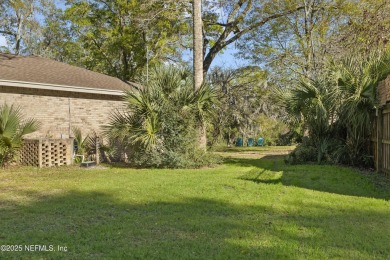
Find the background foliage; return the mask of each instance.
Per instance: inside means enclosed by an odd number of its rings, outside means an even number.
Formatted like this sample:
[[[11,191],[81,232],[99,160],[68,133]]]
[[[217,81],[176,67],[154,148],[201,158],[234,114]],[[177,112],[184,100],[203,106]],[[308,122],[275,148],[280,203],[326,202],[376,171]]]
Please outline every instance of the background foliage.
[[[217,93],[220,104],[213,107],[214,113],[208,121],[208,145],[213,145],[223,140],[230,144],[239,136],[249,137],[263,136],[272,144],[287,144],[294,140],[301,141],[304,135],[309,137],[308,143],[317,150],[317,162],[328,161],[353,164],[370,161],[368,138],[372,121],[372,112],[376,107],[375,87],[388,71],[385,65],[387,58],[379,57],[389,48],[390,30],[390,3],[386,0],[371,1],[367,0],[331,0],[327,1],[307,0],[254,1],[250,0],[203,0],[203,68],[205,77]],[[148,76],[148,65],[167,64],[183,65],[192,48],[192,14],[191,1],[186,0],[150,1],[139,1],[69,0],[64,3],[44,0],[7,0],[0,3],[0,34],[7,38],[7,46],[2,46],[2,51],[25,55],[36,54],[65,62],[117,77],[125,81],[144,81]],[[248,66],[221,68],[211,66],[217,56],[230,48],[237,50],[236,57],[247,61]],[[150,140],[136,139],[140,143],[156,142],[150,129],[163,129],[159,126],[161,114],[151,114],[145,119],[143,127],[139,128],[149,135]],[[274,99],[273,92],[279,93],[279,104]],[[165,118],[177,122],[175,118]]]

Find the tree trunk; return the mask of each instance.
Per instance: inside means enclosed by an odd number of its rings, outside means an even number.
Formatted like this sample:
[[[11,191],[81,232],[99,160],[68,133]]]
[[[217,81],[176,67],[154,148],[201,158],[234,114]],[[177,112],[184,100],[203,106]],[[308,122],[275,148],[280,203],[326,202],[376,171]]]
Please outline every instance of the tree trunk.
[[[202,7],[202,0],[193,0],[193,59],[194,81],[194,91],[199,90],[203,82],[203,39],[201,5]],[[200,124],[198,133],[199,137],[199,149],[206,150],[207,141],[206,134],[206,127],[205,122],[201,122]]]
[[[201,4],[201,0],[193,0],[193,49],[194,83],[194,91],[197,91],[201,86],[203,82],[203,44],[202,25]]]

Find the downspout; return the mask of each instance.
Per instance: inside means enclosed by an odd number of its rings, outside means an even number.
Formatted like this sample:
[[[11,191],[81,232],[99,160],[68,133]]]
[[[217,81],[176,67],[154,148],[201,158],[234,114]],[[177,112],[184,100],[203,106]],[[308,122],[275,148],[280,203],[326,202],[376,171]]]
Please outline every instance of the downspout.
[[[70,139],[71,136],[71,104],[70,97],[68,97],[68,116],[69,120],[68,127],[68,135]]]

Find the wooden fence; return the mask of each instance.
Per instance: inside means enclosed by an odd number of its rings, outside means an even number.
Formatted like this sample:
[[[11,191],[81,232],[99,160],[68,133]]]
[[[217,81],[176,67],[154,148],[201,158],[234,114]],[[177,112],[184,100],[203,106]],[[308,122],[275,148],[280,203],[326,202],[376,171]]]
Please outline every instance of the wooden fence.
[[[73,139],[36,139],[32,140],[28,139],[23,141],[23,144],[20,153],[20,163],[23,165],[40,167],[46,167],[68,165],[72,164],[73,148]]]
[[[374,127],[374,133],[372,141],[374,142],[373,146],[374,150],[374,158],[376,165],[377,172],[381,172],[389,176],[390,176],[390,104],[386,104],[383,108],[378,110],[377,118],[376,119],[376,123]]]

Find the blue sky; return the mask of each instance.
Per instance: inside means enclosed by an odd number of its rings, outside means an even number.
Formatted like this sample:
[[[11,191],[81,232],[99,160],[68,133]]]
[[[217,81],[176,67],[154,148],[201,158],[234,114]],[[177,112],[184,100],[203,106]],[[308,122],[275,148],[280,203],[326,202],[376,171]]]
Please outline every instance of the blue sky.
[[[240,66],[248,65],[249,64],[247,61],[234,57],[234,56],[237,52],[236,48],[235,50],[233,43],[230,47],[229,45],[226,50],[222,53],[217,54],[211,65],[211,68],[218,66],[225,68],[236,68]],[[183,59],[186,61],[192,61],[192,51],[186,50],[183,54]]]
[[[6,46],[7,44],[5,37],[0,35],[0,46]]]
[[[211,67],[218,66],[220,66],[226,68],[236,68],[242,66],[249,65],[249,62],[235,57],[234,56],[237,52],[238,51],[234,48],[234,44],[230,44],[224,52],[217,55],[214,60]]]

